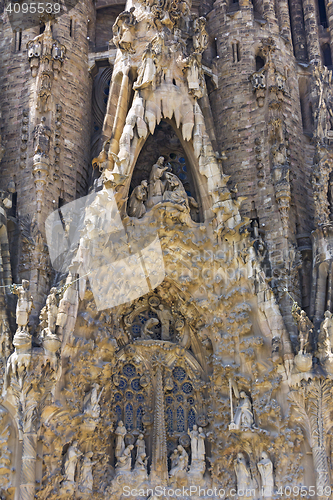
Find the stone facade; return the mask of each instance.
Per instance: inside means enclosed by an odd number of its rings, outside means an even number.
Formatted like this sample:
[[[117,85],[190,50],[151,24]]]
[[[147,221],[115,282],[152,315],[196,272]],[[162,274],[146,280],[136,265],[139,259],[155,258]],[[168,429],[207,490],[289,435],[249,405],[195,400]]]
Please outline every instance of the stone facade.
[[[22,30],[13,27],[5,9],[0,20],[0,107],[2,122],[0,140],[0,497],[7,500],[60,499],[252,498],[332,498],[333,440],[333,277],[333,123],[332,86],[333,2],[329,0],[202,0],[129,0],[125,3],[114,0],[81,1],[59,17],[41,18],[38,26]]]

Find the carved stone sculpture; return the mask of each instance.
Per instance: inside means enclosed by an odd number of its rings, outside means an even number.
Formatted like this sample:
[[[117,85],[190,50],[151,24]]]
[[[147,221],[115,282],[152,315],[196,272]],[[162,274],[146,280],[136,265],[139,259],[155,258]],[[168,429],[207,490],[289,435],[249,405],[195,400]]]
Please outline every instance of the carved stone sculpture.
[[[75,479],[75,475],[78,461],[80,457],[82,454],[79,450],[77,441],[74,441],[70,446],[67,451],[65,458],[64,468],[65,480],[69,482],[74,483]]]
[[[93,452],[87,452],[84,456],[82,466],[81,464],[79,490],[87,493],[92,492],[93,488],[93,468],[97,463],[97,461],[92,462]]]
[[[22,280],[22,285],[12,285],[11,288],[12,293],[18,296],[16,311],[16,321],[18,330],[27,330],[28,323],[30,314],[33,306],[33,302],[32,297],[29,292],[29,286],[30,284],[28,280]]]
[[[149,181],[148,196],[147,207],[150,208],[163,200],[163,195],[165,188],[165,181],[162,181],[161,178],[163,174],[167,169],[168,167],[164,165],[164,157],[161,156],[153,166],[150,174]]]
[[[198,448],[199,434],[197,425],[194,424],[193,426],[193,430],[191,432],[188,428],[188,435],[190,436],[191,440],[191,456],[192,460],[194,460],[198,459]]]
[[[201,426],[198,430],[199,431],[198,442],[198,460],[203,461],[205,460],[205,437],[206,437]]]
[[[251,488],[252,479],[250,470],[247,464],[243,453],[237,453],[237,457],[234,461],[234,467],[237,479],[237,491],[245,491]]]
[[[58,303],[56,295],[58,291],[56,287],[52,287],[48,296],[46,300],[47,318],[48,327],[50,332],[54,333],[58,311]]]
[[[295,303],[292,308],[292,315],[294,319],[297,323],[299,335],[299,354],[305,354],[307,349],[309,345],[309,338],[312,333],[314,328],[312,322],[308,318],[305,311],[301,310],[301,308]]]
[[[231,429],[244,430],[251,429],[254,423],[254,419],[252,409],[252,405],[249,397],[244,391],[240,391],[240,397],[241,399],[235,411],[234,422],[228,427]]]
[[[173,320],[173,317],[169,309],[167,308],[162,304],[160,304],[157,309],[151,306],[151,309],[156,313],[161,324],[161,339],[164,340],[169,340],[170,338],[170,322],[174,321]]]
[[[143,54],[141,64],[138,73],[138,77],[136,81],[133,86],[133,90],[138,90],[146,88],[152,86],[153,91],[156,84],[156,75],[157,69],[155,63],[156,56],[153,50],[152,44],[149,43]]]
[[[170,471],[169,475],[171,476],[169,477],[177,476],[178,472],[186,471],[188,466],[188,455],[185,449],[180,445],[178,445],[177,450],[177,458],[175,455],[173,459],[174,461],[174,465]]]
[[[139,434],[139,435],[136,442],[136,450],[137,450],[136,454],[136,458],[137,458],[146,453],[146,447],[145,443],[144,436],[143,434]]]
[[[133,445],[128,445],[120,456],[118,456],[118,460],[116,465],[116,469],[117,473],[121,473],[131,471],[132,463],[132,457],[131,453],[134,447]]]
[[[165,175],[167,181],[164,194],[163,195],[163,201],[170,201],[179,205],[183,205],[187,209],[189,209],[188,197],[183,185],[179,178],[174,174],[167,172]]]
[[[118,458],[122,456],[125,450],[125,444],[124,440],[125,436],[127,433],[127,431],[122,421],[119,421],[118,424],[116,431],[115,429],[116,441],[115,456]]]
[[[144,203],[147,199],[148,193],[148,184],[146,180],[143,180],[140,185],[136,186],[131,193],[128,210],[128,215],[131,217],[135,217],[139,218],[143,217],[146,212],[146,208]]]
[[[115,45],[125,52],[131,53],[135,53],[134,44],[134,28],[137,23],[136,18],[134,14],[135,8],[131,7],[130,11],[125,11],[120,14],[117,18],[113,27],[113,41]]]
[[[141,340],[149,340],[155,335],[153,330],[150,329],[158,324],[158,320],[155,318],[151,318],[147,320],[142,327],[141,338]]]
[[[273,469],[273,465],[266,452],[262,452],[261,456],[261,460],[258,462],[257,466],[259,470],[261,478],[262,492],[263,497],[271,497],[273,493],[274,484]]]
[[[34,154],[40,154],[43,156],[48,156],[50,145],[50,141],[51,131],[49,127],[45,125],[46,118],[43,115],[40,122],[36,127],[34,131]]]
[[[101,396],[103,392],[103,389],[98,393],[100,387],[99,384],[95,383],[90,392],[86,396],[84,400],[84,405],[83,412],[84,416],[90,419],[95,420],[99,418],[101,409],[99,403]]]

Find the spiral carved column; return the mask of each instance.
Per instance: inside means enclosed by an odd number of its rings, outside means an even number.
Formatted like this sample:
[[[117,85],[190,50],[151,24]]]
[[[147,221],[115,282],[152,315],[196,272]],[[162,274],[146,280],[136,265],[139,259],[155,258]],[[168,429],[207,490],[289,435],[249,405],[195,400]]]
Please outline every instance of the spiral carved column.
[[[37,447],[37,434],[33,433],[25,433],[23,437],[22,465],[21,470],[20,500],[33,500],[35,497],[36,465]]]

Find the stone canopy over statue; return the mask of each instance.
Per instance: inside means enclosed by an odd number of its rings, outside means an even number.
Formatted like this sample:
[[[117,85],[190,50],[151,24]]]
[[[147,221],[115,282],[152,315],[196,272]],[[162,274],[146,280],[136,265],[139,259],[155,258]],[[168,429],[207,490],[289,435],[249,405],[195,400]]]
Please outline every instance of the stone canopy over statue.
[[[152,167],[149,178],[149,182],[143,180],[140,185],[136,186],[133,190],[130,197],[128,207],[128,215],[131,217],[142,218],[148,210],[160,203],[171,203],[178,206],[179,210],[189,212],[191,207],[198,208],[198,204],[193,198],[188,196],[181,181],[176,175],[172,173],[170,165],[166,164],[163,156],[160,156],[156,162]]]

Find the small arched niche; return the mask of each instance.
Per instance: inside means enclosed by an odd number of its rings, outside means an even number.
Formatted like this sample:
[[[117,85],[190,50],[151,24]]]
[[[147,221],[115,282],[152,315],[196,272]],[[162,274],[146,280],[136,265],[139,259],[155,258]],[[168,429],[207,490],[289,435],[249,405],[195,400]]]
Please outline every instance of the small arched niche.
[[[156,126],[154,134],[149,136],[142,149],[139,155],[132,175],[129,193],[129,199],[134,189],[143,181],[148,181],[152,167],[160,156],[164,156],[165,164],[169,166],[168,171],[177,176],[183,185],[190,202],[190,212],[192,220],[196,222],[203,222],[203,214],[198,185],[198,183],[190,166],[190,161],[184,150],[184,149],[171,124],[165,121],[161,121],[159,125]],[[190,200],[194,200],[198,205],[197,207]]]

